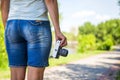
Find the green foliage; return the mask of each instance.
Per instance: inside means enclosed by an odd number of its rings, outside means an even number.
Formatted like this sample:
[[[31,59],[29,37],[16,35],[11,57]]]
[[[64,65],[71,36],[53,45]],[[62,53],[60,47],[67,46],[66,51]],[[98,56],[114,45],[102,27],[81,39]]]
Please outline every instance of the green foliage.
[[[90,23],[91,22],[88,22],[84,23],[84,25],[79,27],[79,34],[94,34],[95,32],[95,26]]]
[[[113,45],[113,41],[110,39],[105,40],[104,42],[100,42],[97,44],[99,44],[97,49],[102,50],[110,50]]]
[[[104,42],[109,35],[111,35],[113,40],[114,45],[115,44],[119,44],[120,42],[120,20],[118,19],[113,19],[115,20],[110,20],[103,23],[98,24],[98,26],[97,26],[95,35],[97,38],[98,43],[99,41],[103,41]]]
[[[88,34],[90,35],[79,35],[78,40],[78,51],[81,52],[82,52],[90,50],[94,50],[96,45],[96,39],[94,35],[92,34]]]
[[[118,71],[116,75],[115,80],[120,80],[120,71]]]
[[[79,44],[78,46],[79,48],[77,49],[81,51],[90,50],[82,46],[88,46],[88,43],[86,43],[85,36],[88,37],[89,34],[93,34],[95,36],[96,42],[94,40],[93,43],[96,44],[97,49],[104,50],[110,50],[112,45],[120,44],[120,19],[112,19],[114,20],[109,20],[105,22],[103,22],[99,24],[96,26],[93,25],[89,22],[88,22],[83,25],[79,27],[79,32],[78,36],[82,36],[82,35],[85,37],[81,37],[79,41],[78,39]],[[89,37],[88,42],[91,40]]]
[[[6,68],[7,66],[7,57],[5,49],[4,40],[4,26],[3,28],[1,17],[0,18],[0,68]]]

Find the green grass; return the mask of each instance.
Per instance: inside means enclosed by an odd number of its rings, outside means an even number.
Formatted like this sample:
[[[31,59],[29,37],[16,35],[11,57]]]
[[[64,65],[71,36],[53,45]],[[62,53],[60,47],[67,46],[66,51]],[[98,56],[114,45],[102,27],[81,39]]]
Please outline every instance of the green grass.
[[[54,58],[49,59],[50,65],[50,67],[56,66],[69,63],[69,62],[79,60],[83,58],[89,57],[95,55],[105,52],[106,51],[88,51],[84,53],[78,53],[70,54],[66,57],[61,57],[61,55],[59,59],[52,59]]]
[[[117,75],[115,80],[120,80],[120,70],[119,72],[118,70]]]
[[[66,57],[60,57],[59,59],[55,59],[51,58],[49,59],[50,65],[49,67],[52,67],[60,65],[66,64],[70,62],[79,60],[85,58],[95,55],[105,52],[106,51],[87,51],[89,52],[82,53],[78,53],[70,54]],[[10,74],[9,69],[1,69],[0,67],[0,80],[9,80],[10,76]]]
[[[0,80],[9,80],[10,76],[10,72],[9,69],[0,69]]]

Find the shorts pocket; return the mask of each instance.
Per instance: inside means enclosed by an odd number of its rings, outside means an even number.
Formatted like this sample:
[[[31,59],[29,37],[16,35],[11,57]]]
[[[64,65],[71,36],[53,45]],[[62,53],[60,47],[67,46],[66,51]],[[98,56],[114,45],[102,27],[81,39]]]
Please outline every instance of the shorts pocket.
[[[31,20],[27,21],[30,22],[28,23],[34,26],[39,26],[42,22],[43,21],[35,20]]]
[[[42,29],[43,26],[41,22],[42,21],[38,22],[35,20],[31,20],[33,21],[28,21],[29,23],[27,24],[29,24],[28,28],[31,35],[31,37],[35,37],[38,36],[43,35],[43,27]]]

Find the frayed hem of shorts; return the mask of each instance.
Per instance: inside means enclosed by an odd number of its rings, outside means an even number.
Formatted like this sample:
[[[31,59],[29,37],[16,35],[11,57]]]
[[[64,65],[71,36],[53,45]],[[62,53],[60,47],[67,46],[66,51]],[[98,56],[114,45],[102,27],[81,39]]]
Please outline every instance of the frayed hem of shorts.
[[[41,68],[48,67],[50,65],[42,65],[38,66],[34,65],[28,65],[28,67],[32,67]]]
[[[10,68],[15,68],[13,67],[17,68],[22,67],[27,67],[27,65],[9,65]]]

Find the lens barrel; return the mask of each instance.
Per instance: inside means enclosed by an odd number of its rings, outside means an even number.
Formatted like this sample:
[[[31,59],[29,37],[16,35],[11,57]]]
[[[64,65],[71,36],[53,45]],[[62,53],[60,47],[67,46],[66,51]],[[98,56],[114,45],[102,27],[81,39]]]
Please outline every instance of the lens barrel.
[[[62,56],[66,57],[68,54],[68,50],[66,49],[60,49],[59,54]]]

